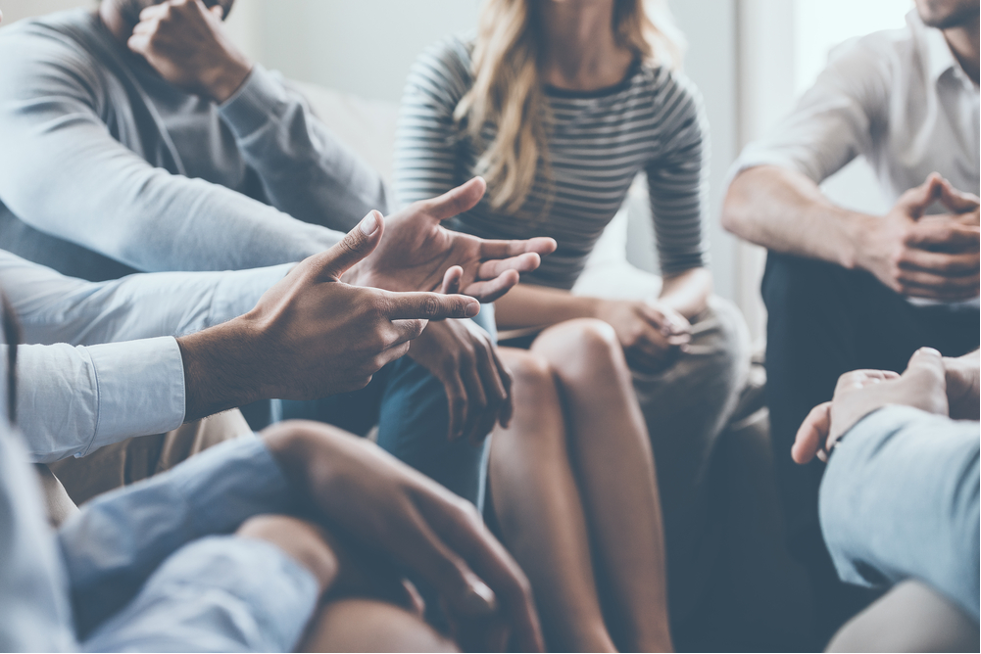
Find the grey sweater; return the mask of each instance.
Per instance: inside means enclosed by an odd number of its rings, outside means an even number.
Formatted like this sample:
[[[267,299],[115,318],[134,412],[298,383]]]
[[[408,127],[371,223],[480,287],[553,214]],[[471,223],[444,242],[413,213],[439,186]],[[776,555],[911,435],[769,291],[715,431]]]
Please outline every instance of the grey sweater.
[[[386,192],[380,177],[313,116],[303,98],[258,64],[236,95],[220,105],[182,91],[162,80],[146,62],[113,39],[95,14],[80,9],[21,22],[0,31],[0,243],[0,247],[73,276],[96,280],[114,278],[133,271],[240,269],[296,261],[327,248],[371,209],[387,210]]]

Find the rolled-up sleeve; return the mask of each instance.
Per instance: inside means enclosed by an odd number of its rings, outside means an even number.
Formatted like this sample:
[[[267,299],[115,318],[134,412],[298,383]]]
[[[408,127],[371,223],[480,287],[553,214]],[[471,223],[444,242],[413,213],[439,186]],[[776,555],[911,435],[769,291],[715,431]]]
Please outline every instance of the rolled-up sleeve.
[[[820,183],[859,155],[872,153],[872,130],[888,106],[889,69],[882,56],[866,41],[846,45],[833,54],[832,60],[810,89],[805,92],[792,112],[768,135],[747,145],[728,173],[728,182],[743,170],[760,165],[773,165],[800,172],[816,183]]]
[[[833,452],[824,475],[819,494],[819,512],[822,531],[835,566],[844,582],[862,585],[891,585],[909,578],[920,579],[955,602],[977,620],[979,604],[979,422],[955,421],[908,407],[890,406],[868,415],[847,432]]]
[[[17,402],[19,421],[30,455],[35,462],[50,462],[71,456],[83,456],[101,447],[129,437],[166,432],[183,424],[185,407],[185,389],[182,356],[176,340],[172,336],[143,340],[92,346],[50,345],[27,345],[18,347],[18,389]]]
[[[57,533],[70,582],[76,621],[83,636],[128,603],[151,574],[172,554],[189,543],[206,536],[228,534],[251,516],[270,513],[291,513],[296,509],[290,485],[264,442],[249,435],[208,449],[170,470],[146,480],[97,497],[82,507],[81,513],[68,520]]]
[[[230,536],[213,536],[196,541],[176,551],[151,575],[133,601],[97,629],[83,644],[85,651],[187,651],[210,652],[250,651],[294,651],[319,598],[318,585],[312,574],[280,549],[263,541]]]

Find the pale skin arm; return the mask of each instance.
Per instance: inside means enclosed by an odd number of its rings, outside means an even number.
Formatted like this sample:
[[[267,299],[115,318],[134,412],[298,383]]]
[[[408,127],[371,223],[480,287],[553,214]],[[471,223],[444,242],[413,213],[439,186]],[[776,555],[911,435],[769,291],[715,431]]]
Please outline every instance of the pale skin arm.
[[[903,295],[951,301],[970,299],[978,296],[979,234],[977,197],[957,190],[935,172],[922,185],[906,192],[883,217],[844,209],[830,202],[814,182],[802,174],[776,166],[767,165],[748,169],[738,174],[731,184],[723,204],[722,223],[727,230],[747,240],[775,251],[832,262],[848,269],[861,269],[872,273],[886,286]],[[948,214],[924,217],[924,211],[935,201],[940,201],[949,210]]]

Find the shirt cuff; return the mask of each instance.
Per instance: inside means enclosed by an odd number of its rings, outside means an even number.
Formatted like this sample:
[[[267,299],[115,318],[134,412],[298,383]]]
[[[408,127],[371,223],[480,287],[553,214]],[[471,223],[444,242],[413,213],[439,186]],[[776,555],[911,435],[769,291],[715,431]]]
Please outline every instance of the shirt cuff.
[[[279,114],[278,107],[288,103],[286,91],[273,75],[258,64],[254,64],[253,68],[247,79],[236,92],[219,107],[220,114],[233,131],[237,139],[245,138],[265,125],[275,116]]]
[[[262,295],[285,276],[296,264],[290,263],[277,266],[238,271],[229,271],[223,274],[215,290],[210,313],[207,322],[208,327],[217,325],[244,314],[253,309]]]
[[[95,432],[91,442],[78,456],[83,456],[94,450],[130,437],[167,432],[183,424],[185,409],[184,369],[180,350],[175,337],[160,337],[134,341],[91,346],[86,348],[92,363],[97,386],[97,411]]]

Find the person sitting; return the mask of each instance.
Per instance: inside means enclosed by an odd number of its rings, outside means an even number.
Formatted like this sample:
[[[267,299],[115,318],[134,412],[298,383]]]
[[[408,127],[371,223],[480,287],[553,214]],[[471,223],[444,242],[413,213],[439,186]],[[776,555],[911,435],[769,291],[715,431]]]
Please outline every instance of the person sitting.
[[[697,91],[680,72],[675,31],[665,12],[652,21],[639,0],[609,0],[592,4],[490,0],[483,5],[476,39],[447,38],[422,54],[412,68],[403,98],[396,140],[395,188],[398,201],[409,202],[446,189],[478,171],[488,179],[488,197],[450,223],[459,230],[491,239],[538,233],[556,238],[558,249],[495,306],[497,327],[535,331],[516,348],[500,348],[501,357],[514,374],[514,417],[494,433],[490,457],[490,493],[505,541],[532,576],[547,635],[558,633],[556,648],[613,646],[598,604],[590,549],[595,548],[596,577],[608,583],[625,626],[615,644],[634,650],[670,646],[662,569],[667,559],[672,625],[688,619],[710,573],[719,542],[708,519],[708,461],[746,371],[741,318],[734,307],[711,297],[703,224],[706,207],[706,126]],[[594,244],[622,204],[637,173],[646,172],[664,285],[639,301],[583,297],[570,293]],[[661,531],[656,488],[660,489],[667,554],[660,552]],[[649,441],[657,464],[655,486]]]
[[[0,247],[69,275],[99,282],[133,272],[241,269],[300,261],[331,246],[372,210],[388,211],[388,195],[379,176],[336,139],[280,77],[245,59],[225,35],[221,20],[234,3],[193,0],[103,0],[96,11],[70,11],[21,22],[0,32],[0,222]],[[378,443],[471,501],[479,500],[481,449],[445,439],[448,414],[443,386],[422,364],[402,359],[380,372],[366,390],[337,399],[324,419],[364,433],[380,419]],[[371,283],[391,291],[435,291],[451,263],[454,237],[424,216],[433,207],[426,206],[400,228],[390,221],[391,236],[368,259],[385,259],[386,274]],[[515,281],[512,273],[490,273],[493,263],[465,281],[460,290],[487,301]],[[526,271],[554,246],[548,241],[486,244],[480,248],[503,248],[518,260],[504,267]],[[492,371],[498,384],[490,387],[484,413],[495,419],[508,407],[507,378],[503,369]],[[451,199],[463,209],[484,191],[476,180]],[[358,266],[343,281],[359,284]],[[88,467],[84,458],[68,464]]]
[[[16,431],[18,350],[16,320],[4,301],[0,417],[0,603],[5,618],[0,624],[0,649],[11,651],[291,651],[301,647],[308,651],[454,651],[459,647],[502,650],[509,642],[521,651],[544,651],[526,577],[486,528],[474,507],[370,443],[320,423],[283,422],[254,437],[226,441],[148,480],[97,497],[53,533],[41,516],[39,490]],[[428,627],[420,617],[417,596],[401,577],[405,573],[436,588],[455,631],[456,642]],[[339,384],[361,384],[363,372],[351,369],[334,380]],[[45,418],[20,414],[27,421]]]
[[[793,111],[770,135],[748,146],[733,166],[722,212],[722,225],[731,232],[769,250],[761,291],[767,308],[766,391],[778,484],[786,516],[787,540],[792,554],[806,566],[814,597],[816,646],[822,646],[842,621],[870,600],[869,594],[841,586],[819,534],[817,495],[823,468],[815,465],[795,466],[787,455],[798,426],[813,406],[830,398],[839,375],[860,368],[900,371],[916,348],[930,345],[949,357],[961,355],[979,346],[979,156],[978,0],[917,1],[904,29],[870,34],[837,50],[824,70]],[[826,198],[817,185],[860,154],[875,168],[883,194],[894,204],[883,216],[841,208]]]
[[[828,463],[819,494],[821,528],[837,571],[844,582],[889,589],[886,594],[847,623],[830,642],[829,651],[977,651],[979,646],[979,385],[981,360],[977,351],[958,358],[944,358],[932,347],[916,350],[901,376],[892,371],[856,370],[840,376],[832,400],[817,406],[810,412],[797,433],[792,455],[797,464],[806,464],[817,455]]]

